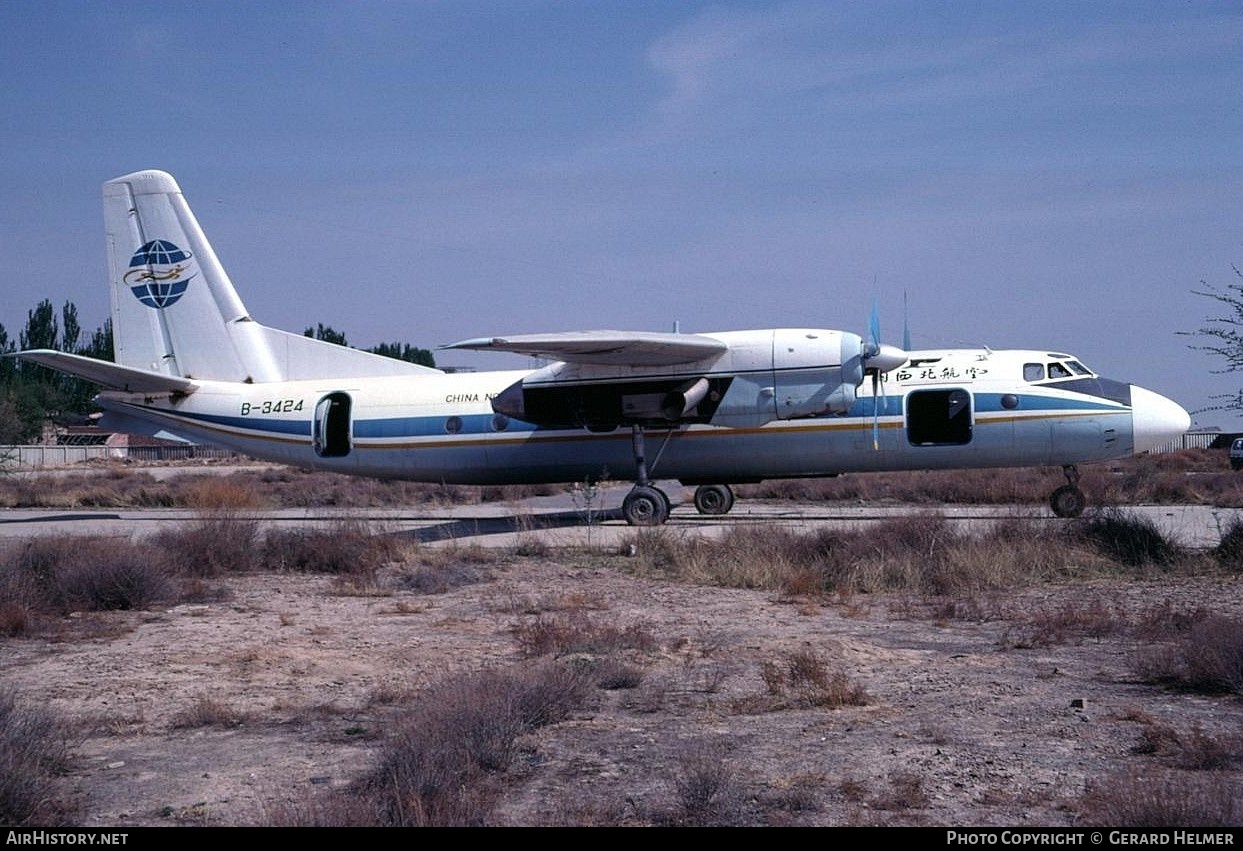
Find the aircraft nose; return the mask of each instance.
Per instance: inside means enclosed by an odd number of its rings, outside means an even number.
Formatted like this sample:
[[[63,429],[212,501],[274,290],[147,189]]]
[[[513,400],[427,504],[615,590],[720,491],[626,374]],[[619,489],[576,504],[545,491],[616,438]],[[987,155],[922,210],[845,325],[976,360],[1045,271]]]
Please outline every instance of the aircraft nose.
[[[1134,452],[1138,454],[1168,443],[1180,437],[1190,428],[1190,414],[1172,400],[1136,385],[1131,385],[1131,392]]]

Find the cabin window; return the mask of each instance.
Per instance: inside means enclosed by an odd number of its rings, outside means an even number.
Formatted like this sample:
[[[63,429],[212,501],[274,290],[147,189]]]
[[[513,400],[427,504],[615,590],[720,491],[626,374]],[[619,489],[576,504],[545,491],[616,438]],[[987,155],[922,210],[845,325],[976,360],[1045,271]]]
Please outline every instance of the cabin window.
[[[342,392],[334,392],[322,398],[316,406],[313,424],[313,449],[319,457],[345,457],[351,452],[350,420],[351,416],[351,400],[349,394]]]
[[[971,442],[973,426],[971,398],[969,393],[962,389],[912,391],[907,398],[907,425],[908,441],[915,446],[962,445]]]
[[[1045,375],[1043,364],[1039,363],[1025,363],[1023,369],[1023,376],[1025,381],[1031,382],[1042,381]]]
[[[1048,373],[1050,379],[1058,379],[1071,377],[1071,373],[1066,367],[1059,363],[1053,362],[1048,365]]]

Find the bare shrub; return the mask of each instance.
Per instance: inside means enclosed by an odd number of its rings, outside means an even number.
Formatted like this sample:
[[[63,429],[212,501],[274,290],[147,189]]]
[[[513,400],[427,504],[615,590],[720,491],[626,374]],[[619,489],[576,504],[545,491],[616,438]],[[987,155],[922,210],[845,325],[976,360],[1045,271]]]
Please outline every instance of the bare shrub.
[[[259,524],[256,520],[225,510],[207,513],[188,523],[157,533],[152,540],[165,552],[172,570],[180,575],[202,578],[209,578],[231,573],[254,572],[262,567]]]
[[[1235,827],[1243,817],[1243,796],[1235,783],[1226,781],[1222,777],[1178,772],[1133,771],[1096,783],[1090,783],[1080,803],[1082,822],[1087,825],[1146,828],[1167,828],[1171,826],[1190,828]]]
[[[1243,693],[1243,620],[1201,611],[1189,623],[1185,623],[1173,643],[1145,647],[1133,658],[1133,668],[1145,679],[1192,691],[1211,693]]]
[[[836,708],[866,705],[868,697],[865,689],[853,682],[844,671],[831,665],[827,659],[810,649],[805,648],[788,653],[779,661],[770,660],[763,663],[761,673],[768,695],[779,700],[779,706],[794,708]]]
[[[269,530],[264,536],[261,557],[264,568],[284,572],[316,573],[342,576],[373,577],[382,566],[395,555],[395,547],[388,539],[372,532],[364,523],[353,520],[338,520],[326,529],[306,528]]]
[[[183,500],[184,506],[206,512],[234,511],[264,507],[264,501],[254,487],[250,486],[241,476],[224,476],[209,475],[195,478],[186,485]]]
[[[1097,598],[1081,602],[1068,602],[1054,608],[1043,606],[1019,612],[1003,639],[1003,646],[1015,648],[1045,647],[1079,641],[1089,638],[1097,639],[1120,632],[1130,626],[1127,617]]]
[[[1243,520],[1236,516],[1229,523],[1223,533],[1220,541],[1213,551],[1215,558],[1222,567],[1233,572],[1243,572]]]
[[[374,805],[369,799],[353,790],[328,790],[320,794],[307,797],[301,800],[271,804],[264,808],[263,825],[276,827],[372,827],[378,825]]]
[[[559,656],[575,653],[608,654],[628,649],[646,651],[655,649],[658,644],[646,625],[637,623],[626,626],[598,623],[581,611],[572,610],[554,615],[541,614],[514,627],[514,635],[522,654],[529,657],[546,655]]]
[[[73,824],[77,815],[77,803],[59,796],[54,778],[68,770],[68,741],[66,726],[47,712],[24,704],[9,689],[0,689],[0,824],[12,826],[37,825],[47,827]]]
[[[591,668],[595,683],[600,689],[613,690],[634,689],[639,687],[643,680],[643,669],[637,665],[613,655],[598,659]]]
[[[1118,509],[1106,509],[1092,514],[1076,523],[1078,534],[1086,541],[1094,545],[1104,554],[1128,566],[1141,567],[1152,565],[1160,567],[1171,567],[1181,556],[1181,548],[1161,532],[1151,518]]]
[[[13,637],[23,634],[27,629],[30,623],[30,615],[25,606],[18,602],[6,598],[6,600],[0,600],[0,636]]]
[[[457,826],[486,824],[496,792],[492,779],[510,765],[516,753],[516,739],[526,732],[564,720],[587,699],[589,682],[570,666],[551,664],[511,671],[485,671],[449,679],[424,692],[399,719],[396,730],[383,749],[378,765],[361,783],[358,789],[374,802],[379,823],[392,825]]]
[[[223,702],[211,697],[200,697],[187,709],[173,716],[171,723],[172,729],[191,729],[207,727],[220,727],[229,728],[239,726],[244,720],[243,715]]]
[[[729,746],[721,741],[701,739],[686,743],[678,752],[672,782],[679,807],[667,817],[670,823],[687,826],[727,826],[744,824],[746,792],[729,758]]]
[[[927,807],[930,802],[930,798],[924,788],[923,778],[917,773],[912,771],[896,771],[890,775],[888,789],[878,795],[874,805],[880,808],[890,810],[917,809]]]
[[[152,547],[117,539],[89,537],[47,538],[31,539],[9,550],[0,568],[0,587],[7,599],[9,629],[26,628],[31,614],[65,615],[75,611],[100,611],[142,609],[155,602],[171,599],[174,595],[162,558]]]
[[[1181,731],[1169,724],[1160,723],[1147,719],[1147,723],[1142,727],[1139,739],[1133,749],[1134,753],[1167,757],[1175,767],[1190,771],[1213,771],[1227,769],[1243,758],[1243,738],[1236,734],[1217,736],[1207,733],[1197,725],[1189,730]]]
[[[491,566],[497,561],[498,555],[491,550],[477,545],[441,548],[421,547],[416,551],[414,562],[405,565],[402,573],[396,584],[398,588],[418,594],[442,594],[464,586],[491,581],[493,576]]]

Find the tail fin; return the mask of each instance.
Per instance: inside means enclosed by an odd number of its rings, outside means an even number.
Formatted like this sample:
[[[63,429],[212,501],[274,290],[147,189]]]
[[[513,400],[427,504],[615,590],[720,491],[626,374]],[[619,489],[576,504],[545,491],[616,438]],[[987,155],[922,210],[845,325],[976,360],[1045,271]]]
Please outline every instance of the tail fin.
[[[118,364],[173,376],[255,383],[306,378],[337,378],[404,375],[428,371],[423,367],[269,328],[252,320],[171,174],[148,169],[106,181],[103,192],[108,248],[115,357]]]

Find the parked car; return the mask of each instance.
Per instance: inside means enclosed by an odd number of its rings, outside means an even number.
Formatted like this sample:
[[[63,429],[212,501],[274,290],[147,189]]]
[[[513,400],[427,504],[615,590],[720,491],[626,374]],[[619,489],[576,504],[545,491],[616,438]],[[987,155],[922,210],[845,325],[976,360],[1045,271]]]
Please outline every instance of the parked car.
[[[1243,438],[1237,438],[1232,441],[1229,451],[1229,458],[1231,469],[1236,471],[1243,468]]]

